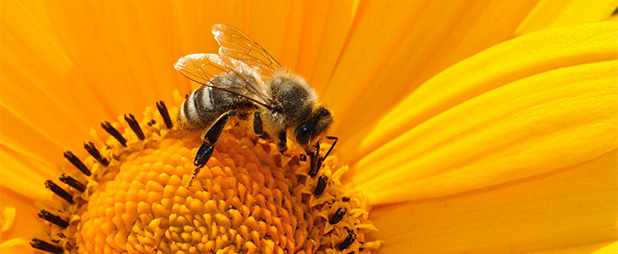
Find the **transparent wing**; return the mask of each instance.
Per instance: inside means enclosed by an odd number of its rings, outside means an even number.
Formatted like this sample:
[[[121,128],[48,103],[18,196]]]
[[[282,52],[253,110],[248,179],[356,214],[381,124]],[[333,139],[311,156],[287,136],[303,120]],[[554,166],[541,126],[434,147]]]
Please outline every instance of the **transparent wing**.
[[[263,89],[263,81],[249,68],[241,63],[237,63],[232,59],[228,59],[215,54],[192,54],[180,58],[174,66],[182,75],[200,84],[242,96],[269,109],[272,104],[270,98]],[[241,69],[232,69],[231,65],[237,66]]]
[[[285,70],[268,52],[252,39],[241,31],[233,26],[221,24],[217,24],[213,26],[212,31],[216,40],[220,46],[219,51],[219,55],[228,57],[243,62],[252,69],[259,75],[265,78],[270,78],[276,71]]]

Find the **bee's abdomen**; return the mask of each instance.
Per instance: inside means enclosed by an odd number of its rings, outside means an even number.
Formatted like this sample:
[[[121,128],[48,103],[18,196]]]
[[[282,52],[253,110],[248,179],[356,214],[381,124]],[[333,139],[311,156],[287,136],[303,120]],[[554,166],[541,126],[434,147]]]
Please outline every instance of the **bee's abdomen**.
[[[210,126],[219,116],[227,111],[229,107],[216,98],[222,97],[221,91],[216,90],[206,86],[201,86],[192,92],[182,104],[178,116],[178,121],[183,128],[193,130],[200,129],[204,129]]]

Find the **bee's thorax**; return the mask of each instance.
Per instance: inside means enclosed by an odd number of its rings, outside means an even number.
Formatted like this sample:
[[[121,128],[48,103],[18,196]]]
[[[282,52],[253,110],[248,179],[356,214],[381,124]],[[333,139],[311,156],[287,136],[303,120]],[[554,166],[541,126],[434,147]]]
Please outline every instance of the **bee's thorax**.
[[[280,129],[296,126],[310,117],[316,102],[316,98],[315,91],[301,78],[288,74],[273,78],[268,84],[269,89],[268,91],[270,96],[273,100],[273,107],[267,112],[265,112],[264,120],[274,127]]]

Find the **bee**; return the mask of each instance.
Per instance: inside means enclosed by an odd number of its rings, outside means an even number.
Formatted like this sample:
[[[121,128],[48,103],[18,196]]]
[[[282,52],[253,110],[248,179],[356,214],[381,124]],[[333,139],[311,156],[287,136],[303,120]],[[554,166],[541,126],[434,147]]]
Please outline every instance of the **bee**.
[[[324,135],[334,120],[331,113],[324,105],[319,102],[315,90],[301,77],[288,71],[257,43],[237,28],[229,25],[218,24],[213,26],[212,32],[220,47],[218,54],[201,53],[188,55],[180,58],[175,65],[175,69],[189,79],[202,85],[191,93],[182,104],[177,118],[181,128],[189,130],[205,130],[202,144],[199,148],[194,161],[195,169],[188,185],[191,183],[213,153],[215,144],[229,119],[233,117],[250,120],[253,124],[253,130],[257,136],[277,138],[279,148],[283,153],[287,147],[286,141],[290,130],[292,141],[302,147],[310,158],[310,167],[309,174],[313,177],[317,174],[322,162],[332,150],[339,138]],[[325,156],[319,157],[319,145],[323,137],[334,141]]]

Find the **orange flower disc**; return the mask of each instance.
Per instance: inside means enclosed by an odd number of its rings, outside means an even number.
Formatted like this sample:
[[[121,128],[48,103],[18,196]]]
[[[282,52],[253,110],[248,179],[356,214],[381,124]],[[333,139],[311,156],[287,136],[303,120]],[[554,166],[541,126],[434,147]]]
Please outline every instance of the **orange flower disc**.
[[[365,234],[375,229],[368,219],[368,211],[365,200],[343,190],[339,178],[348,168],[339,166],[335,156],[329,156],[317,177],[307,176],[309,164],[300,157],[302,149],[294,146],[282,155],[275,144],[247,133],[246,123],[239,122],[224,132],[217,143],[215,153],[191,185],[186,186],[194,168],[193,159],[201,141],[199,133],[190,133],[173,128],[167,129],[163,119],[156,110],[148,108],[139,127],[145,135],[143,141],[129,125],[112,124],[126,139],[126,148],[114,137],[108,138],[99,150],[101,157],[110,158],[107,167],[90,155],[83,162],[92,172],[92,177],[76,176],[82,182],[89,181],[84,192],[68,187],[75,203],[71,204],[59,198],[55,201],[61,217],[70,218],[68,227],[62,229],[50,223],[51,244],[56,243],[66,251],[73,253],[307,253],[340,251],[362,253],[378,247],[380,242],[366,242]],[[173,107],[169,112],[177,112],[177,107]]]

